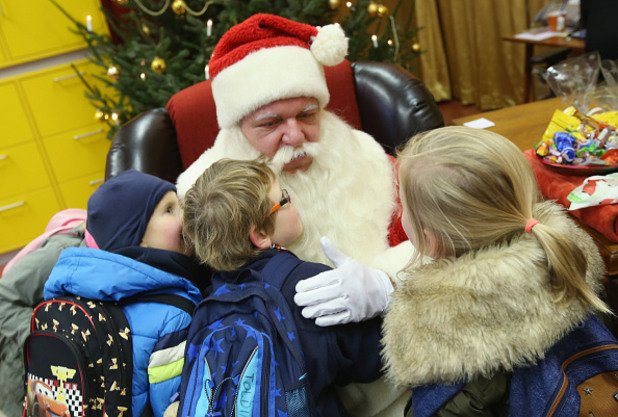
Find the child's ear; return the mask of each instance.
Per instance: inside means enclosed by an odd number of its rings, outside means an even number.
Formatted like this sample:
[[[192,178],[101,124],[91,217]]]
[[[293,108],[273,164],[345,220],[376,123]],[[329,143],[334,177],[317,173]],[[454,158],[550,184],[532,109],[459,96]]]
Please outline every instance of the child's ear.
[[[259,249],[267,249],[271,247],[272,243],[271,237],[262,231],[257,229],[255,226],[251,226],[249,236],[251,241],[253,245]]]

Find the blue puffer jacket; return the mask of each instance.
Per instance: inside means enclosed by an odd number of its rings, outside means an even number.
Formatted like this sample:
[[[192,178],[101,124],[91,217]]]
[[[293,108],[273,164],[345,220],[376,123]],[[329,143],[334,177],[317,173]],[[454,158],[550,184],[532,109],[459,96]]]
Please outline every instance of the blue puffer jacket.
[[[149,302],[126,304],[124,311],[131,329],[133,340],[133,361],[134,367],[132,389],[133,416],[140,416],[149,400],[155,417],[163,416],[172,396],[179,391],[181,372],[184,360],[184,349],[187,331],[192,318],[184,311],[171,305]],[[105,301],[116,301],[148,291],[179,295],[198,303],[202,298],[199,290],[188,280],[126,257],[100,250],[81,248],[71,248],[63,251],[45,286],[44,293],[45,299],[69,295],[77,295],[87,298]]]

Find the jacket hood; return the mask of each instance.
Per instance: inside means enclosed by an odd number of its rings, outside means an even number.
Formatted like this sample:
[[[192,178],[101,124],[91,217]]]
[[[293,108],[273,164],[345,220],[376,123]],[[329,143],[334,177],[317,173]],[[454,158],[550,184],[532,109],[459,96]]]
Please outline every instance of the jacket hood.
[[[489,376],[498,370],[511,370],[515,367],[536,362],[544,357],[544,352],[575,326],[591,314],[590,309],[575,299],[560,305],[552,302],[551,292],[544,251],[534,235],[523,233],[509,243],[466,254],[458,258],[441,259],[420,267],[402,281],[395,292],[384,322],[383,353],[389,378],[399,385],[415,387],[434,383],[451,384]],[[601,289],[600,281],[605,272],[604,264],[592,239],[556,206],[552,203],[551,218],[542,220],[546,224],[573,235],[585,254],[588,262],[586,280],[597,294]]]
[[[81,248],[69,248],[62,252],[45,285],[44,294],[45,299],[71,294],[103,301],[117,301],[147,291],[165,291],[189,296],[191,300],[197,303],[201,300],[200,290],[187,279],[120,255],[97,249]]]

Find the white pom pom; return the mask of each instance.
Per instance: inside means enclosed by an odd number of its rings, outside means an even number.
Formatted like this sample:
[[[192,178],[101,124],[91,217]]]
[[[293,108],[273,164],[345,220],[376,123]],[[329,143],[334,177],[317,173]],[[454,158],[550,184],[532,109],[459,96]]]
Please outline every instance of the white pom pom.
[[[348,40],[339,24],[330,24],[318,29],[318,33],[314,38],[310,47],[311,51],[317,60],[322,64],[328,66],[333,66],[341,63],[347,54],[348,50]]]

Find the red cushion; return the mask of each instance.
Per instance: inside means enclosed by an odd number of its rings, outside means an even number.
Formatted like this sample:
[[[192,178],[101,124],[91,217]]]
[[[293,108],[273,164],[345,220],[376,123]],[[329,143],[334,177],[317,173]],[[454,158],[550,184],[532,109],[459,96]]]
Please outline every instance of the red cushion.
[[[198,83],[179,92],[172,96],[168,102],[166,108],[175,127],[183,165],[185,169],[213,144],[219,129],[216,119],[215,105],[213,101],[210,80]],[[354,127],[360,129],[361,125],[356,96],[352,71],[349,61],[345,60],[342,64],[332,67],[325,67],[325,73],[331,97],[328,109],[341,117]]]

